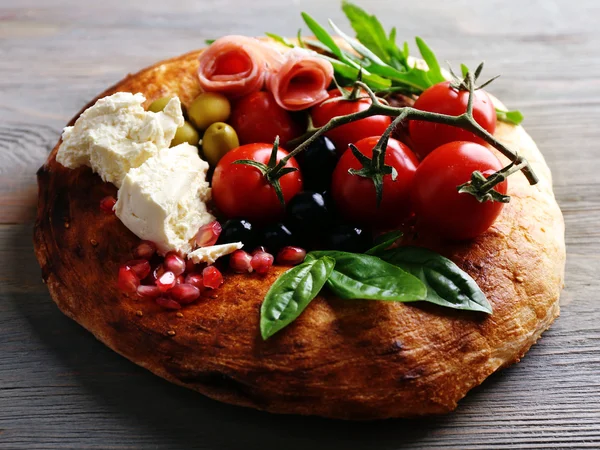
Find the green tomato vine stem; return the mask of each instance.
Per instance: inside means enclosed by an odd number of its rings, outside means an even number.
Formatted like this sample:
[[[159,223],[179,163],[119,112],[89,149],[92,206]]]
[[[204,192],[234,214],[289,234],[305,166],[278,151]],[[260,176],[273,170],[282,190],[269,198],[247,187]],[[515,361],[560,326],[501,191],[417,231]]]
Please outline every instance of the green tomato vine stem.
[[[335,117],[322,127],[310,130],[294,142],[302,142],[297,146],[272,169],[275,173],[279,172],[290,159],[306,149],[319,137],[334,128],[369,117],[379,115],[385,115],[396,118],[382,137],[386,144],[392,131],[397,125],[406,120],[419,120],[453,126],[469,131],[483,140],[511,160],[511,167],[518,167],[524,174],[530,184],[535,185],[539,180],[527,160],[503,144],[477,123],[473,116],[473,102],[475,87],[474,75],[469,72],[466,77],[468,83],[469,93],[467,111],[459,116],[454,116],[419,110],[409,106],[401,107],[394,107],[384,104],[366,84],[360,81],[354,82],[354,87],[358,87],[364,90],[370,98],[372,102],[368,109],[348,115]]]

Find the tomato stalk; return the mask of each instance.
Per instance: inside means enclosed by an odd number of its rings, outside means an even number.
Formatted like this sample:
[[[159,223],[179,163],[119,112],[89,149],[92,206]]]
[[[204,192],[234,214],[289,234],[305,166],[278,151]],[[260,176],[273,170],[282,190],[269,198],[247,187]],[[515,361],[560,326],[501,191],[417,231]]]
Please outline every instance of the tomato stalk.
[[[506,203],[510,202],[510,197],[494,190],[494,187],[506,180],[509,176],[518,171],[523,169],[529,163],[518,157],[507,166],[487,177],[479,171],[472,172],[471,180],[457,187],[458,193],[467,193],[472,195],[481,203],[488,201],[496,201]]]
[[[361,164],[362,168],[358,170],[349,168],[348,172],[353,175],[369,178],[373,181],[376,193],[377,206],[379,207],[381,203],[383,195],[383,176],[390,174],[394,182],[398,175],[396,169],[391,166],[385,164],[386,151],[390,136],[395,127],[404,120],[403,113],[394,119],[394,120],[382,135],[373,149],[372,158],[370,158],[361,153],[354,144],[350,144],[349,148]],[[372,102],[379,102],[378,98],[372,96]]]
[[[505,174],[515,173],[513,171],[521,170],[531,185],[537,184],[539,180],[526,159],[522,157],[499,141],[491,134],[477,123],[473,115],[473,98],[476,87],[474,74],[467,72],[465,76],[466,86],[469,91],[469,98],[466,112],[458,116],[454,116],[419,110],[411,106],[395,107],[384,104],[368,86],[361,81],[357,81],[353,84],[364,90],[372,101],[368,109],[344,116],[335,117],[322,127],[309,130],[299,139],[301,143],[285,157],[281,159],[275,168],[283,168],[288,160],[305,150],[319,137],[334,128],[369,117],[379,115],[385,115],[396,118],[390,126],[388,135],[401,122],[407,120],[418,120],[448,125],[460,128],[470,132],[479,137],[512,161],[510,168]],[[481,72],[481,64],[476,71]]]
[[[281,205],[285,207],[285,201],[280,182],[280,178],[287,174],[299,170],[291,167],[284,167],[286,163],[282,165],[277,163],[277,155],[279,147],[279,136],[277,136],[273,144],[273,148],[268,163],[266,164],[257,161],[246,159],[234,161],[232,164],[239,164],[248,165],[256,168],[261,172],[265,179],[273,188]],[[290,159],[287,157],[286,162]]]

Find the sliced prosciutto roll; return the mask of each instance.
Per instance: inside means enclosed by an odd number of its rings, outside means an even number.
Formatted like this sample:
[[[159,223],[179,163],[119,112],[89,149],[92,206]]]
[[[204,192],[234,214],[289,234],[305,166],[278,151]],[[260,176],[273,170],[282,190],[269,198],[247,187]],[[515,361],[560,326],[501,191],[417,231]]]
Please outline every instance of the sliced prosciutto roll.
[[[270,72],[267,82],[267,87],[273,94],[279,106],[287,110],[294,111],[306,109],[319,103],[328,98],[327,90],[332,81],[334,72],[331,63],[325,60],[314,52],[304,49],[295,48],[283,54],[284,62],[277,70]]]
[[[264,45],[257,39],[242,36],[232,35],[217,39],[202,53],[199,59],[198,77],[203,91],[219,92],[229,97],[240,97],[261,90],[266,80],[268,72],[280,66],[283,61],[281,54],[272,48]]]

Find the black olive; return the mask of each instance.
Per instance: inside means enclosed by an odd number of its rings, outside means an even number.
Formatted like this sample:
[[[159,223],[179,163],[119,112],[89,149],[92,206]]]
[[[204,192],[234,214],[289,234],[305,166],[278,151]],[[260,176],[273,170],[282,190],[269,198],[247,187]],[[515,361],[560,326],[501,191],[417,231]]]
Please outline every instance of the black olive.
[[[328,189],[331,183],[331,178],[338,159],[335,146],[327,137],[320,136],[307,148],[296,156],[297,160],[302,172],[304,185],[305,189],[319,192]]]
[[[275,223],[267,226],[263,229],[259,240],[259,244],[265,247],[270,253],[277,253],[282,247],[294,244],[293,243],[293,238],[292,233],[283,223]]]
[[[292,198],[287,205],[287,215],[286,222],[295,233],[303,236],[322,233],[329,226],[330,218],[330,214],[324,198],[322,194],[316,192],[304,191]]]
[[[222,231],[216,244],[223,244],[235,242],[242,242],[246,248],[253,249],[257,244],[256,233],[251,223],[242,219],[231,219],[224,223],[222,227]]]
[[[369,231],[346,223],[342,223],[333,226],[326,238],[325,243],[325,249],[330,250],[337,250],[356,253],[360,253],[365,251],[371,247],[372,243],[372,237]]]

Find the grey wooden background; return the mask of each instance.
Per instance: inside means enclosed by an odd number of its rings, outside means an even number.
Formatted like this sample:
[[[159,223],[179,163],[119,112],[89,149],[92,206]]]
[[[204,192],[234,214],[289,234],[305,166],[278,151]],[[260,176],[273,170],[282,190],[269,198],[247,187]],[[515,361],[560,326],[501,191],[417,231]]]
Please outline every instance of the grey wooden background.
[[[231,33],[258,35],[265,31],[293,35],[300,24],[299,12],[305,9],[321,20],[330,17],[345,25],[336,0],[222,0],[218,1],[146,0],[0,0],[0,449],[72,448],[77,449],[306,449],[351,449],[394,450],[402,448],[600,448],[600,311],[597,286],[600,266],[600,148],[600,27],[600,3],[595,0],[419,0],[358,0],[390,25],[397,25],[401,37],[420,35],[430,43],[442,59],[470,64],[487,59],[489,75],[503,73],[491,90],[512,108],[520,108],[526,116],[525,126],[541,147],[554,173],[556,195],[566,218],[568,251],[567,286],[562,295],[562,316],[520,364],[493,376],[464,400],[454,414],[433,419],[355,424],[311,418],[277,416],[220,404],[162,381],[113,353],[57,310],[42,283],[31,242],[36,190],[34,174],[56,141],[62,127],[88,100],[127,74],[157,61],[202,46],[204,39]]]

